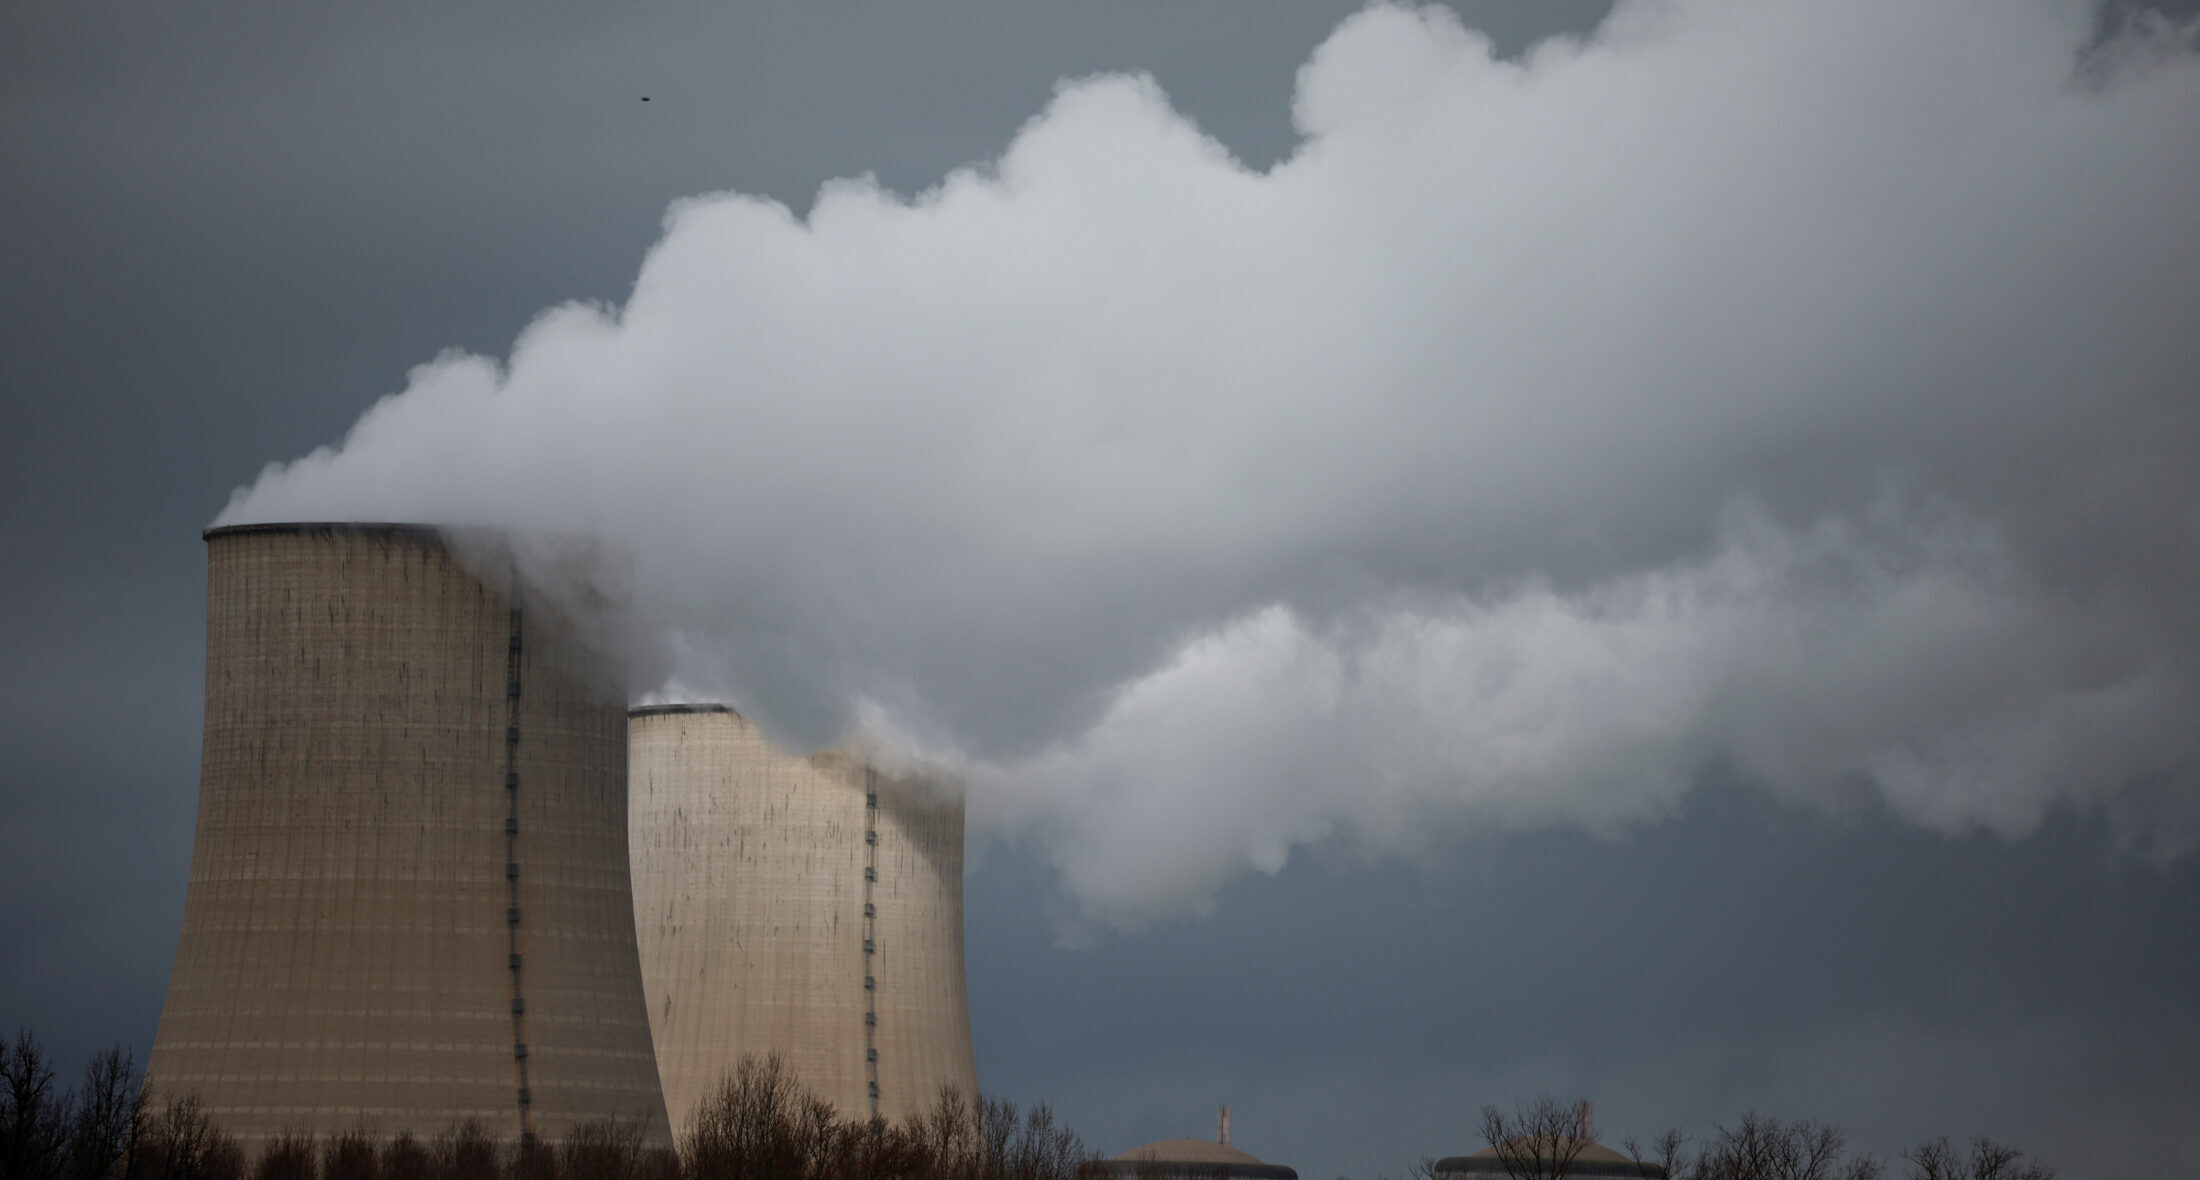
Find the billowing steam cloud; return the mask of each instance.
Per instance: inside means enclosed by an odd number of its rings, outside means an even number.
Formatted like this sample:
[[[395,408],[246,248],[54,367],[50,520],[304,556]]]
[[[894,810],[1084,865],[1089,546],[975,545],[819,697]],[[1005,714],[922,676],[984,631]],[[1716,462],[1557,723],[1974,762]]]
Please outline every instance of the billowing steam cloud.
[[[860,180],[829,184],[805,219],[768,200],[726,193],[678,203],[624,306],[551,309],[498,361],[446,355],[364,415],[341,447],[269,469],[221,519],[417,519],[601,532],[635,547],[638,598],[677,683],[723,694],[793,741],[829,739],[854,726],[963,769],[980,821],[1045,842],[1088,915],[1125,922],[1197,902],[1235,872],[1274,869],[1309,842],[1386,856],[1477,824],[1625,827],[1667,814],[1708,766],[1815,804],[1876,796],[1920,824],[2022,835],[2059,807],[2103,811],[2143,850],[2174,856],[2200,840],[2200,101],[2193,29],[2142,22],[2100,41],[2088,9],[2041,0],[1665,1],[1623,4],[1596,36],[1503,62],[1444,11],[1375,7],[1345,22],[1300,72],[1298,151],[1265,173],[1242,167],[1137,76],[1068,83],[999,157],[907,199]]]

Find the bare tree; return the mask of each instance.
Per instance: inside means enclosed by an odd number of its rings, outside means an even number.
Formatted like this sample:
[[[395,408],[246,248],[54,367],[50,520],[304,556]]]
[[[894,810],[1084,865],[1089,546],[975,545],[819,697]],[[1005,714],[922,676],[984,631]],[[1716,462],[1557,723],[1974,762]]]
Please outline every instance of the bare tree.
[[[693,1180],[805,1180],[829,1152],[826,1141],[833,1122],[832,1107],[806,1092],[782,1055],[775,1053],[763,1058],[745,1054],[715,1092],[700,1103],[683,1144],[682,1159]]]
[[[1521,1180],[1558,1180],[1573,1174],[1575,1162],[1590,1141],[1587,1105],[1580,1103],[1565,1105],[1546,1094],[1530,1102],[1518,1103],[1510,1118],[1492,1104],[1483,1106],[1481,1135],[1509,1176]]]
[[[146,1097],[136,1071],[133,1056],[117,1045],[93,1057],[86,1065],[82,1083],[75,1098],[68,1144],[67,1180],[114,1180],[122,1165],[134,1131],[145,1116]]]
[[[434,1162],[433,1173],[441,1180],[502,1180],[499,1145],[478,1120],[467,1119],[452,1126],[436,1140],[432,1154]]]
[[[1905,1152],[1904,1157],[1911,1165],[1911,1180],[2055,1180],[2056,1172],[2053,1168],[2028,1158],[2024,1152],[2004,1146],[1984,1137],[1974,1140],[1968,1154],[1955,1150],[1944,1136]]]
[[[320,1172],[321,1180],[381,1180],[381,1154],[372,1136],[363,1128],[355,1128],[327,1139],[322,1148]]]
[[[266,1143],[251,1171],[252,1180],[317,1180],[319,1152],[313,1134],[302,1131],[287,1131]]]
[[[245,1173],[244,1155],[233,1138],[212,1121],[195,1094],[169,1097],[158,1115],[144,1118],[132,1140],[125,1172],[127,1180],[241,1180]]]
[[[588,1120],[576,1126],[561,1146],[563,1180],[633,1180],[641,1169],[646,1151],[643,1144],[644,1126],[639,1119],[605,1119]]]
[[[1041,1101],[1027,1112],[1015,1154],[1016,1170],[1011,1173],[1011,1180],[1067,1180],[1081,1164],[1097,1157],[1081,1137],[1065,1125],[1059,1124],[1050,1105]]]
[[[523,1133],[508,1155],[505,1180],[562,1180],[559,1152],[554,1144],[547,1143],[534,1133]]]
[[[1020,1115],[1014,1102],[990,1099],[980,1102],[979,1111],[983,1141],[982,1180],[1051,1180],[1070,1176],[1092,1156],[1081,1138],[1067,1128],[1058,1125],[1051,1107],[1041,1102]]]
[[[1715,1135],[1695,1161],[1683,1164],[1676,1151],[1667,1169],[1678,1180],[1827,1180],[1874,1180],[1882,1174],[1878,1160],[1868,1155],[1846,1156],[1844,1133],[1836,1126],[1804,1120],[1784,1124],[1777,1118],[1747,1111],[1735,1125],[1718,1124]]]
[[[12,1044],[0,1040],[0,1180],[53,1180],[63,1168],[72,1114],[70,1095],[55,1092],[55,1076],[40,1045],[27,1030],[19,1030]]]
[[[910,1119],[909,1128],[932,1163],[935,1175],[963,1180],[974,1180],[983,1173],[983,1129],[979,1110],[970,1103],[957,1086],[942,1086],[931,1111]]]
[[[1987,1138],[1982,1137],[1974,1141],[1969,1162],[1971,1180],[2055,1180],[2055,1169],[2029,1159],[2024,1152],[1998,1144]]]
[[[1781,1129],[1776,1119],[1768,1119],[1752,1111],[1744,1113],[1735,1125],[1716,1124],[1714,1138],[1696,1162],[1692,1180],[1770,1180],[1774,1175],[1775,1150],[1772,1141],[1780,1135]]]
[[[402,1131],[385,1145],[380,1152],[380,1172],[383,1180],[428,1180],[439,1175],[433,1154],[409,1131]]]
[[[1653,1168],[1667,1177],[1678,1178],[1683,1166],[1683,1152],[1688,1139],[1677,1129],[1668,1129],[1646,1146],[1640,1143],[1631,1135],[1623,1137],[1622,1144],[1629,1156],[1638,1164],[1645,1175],[1651,1175]]]

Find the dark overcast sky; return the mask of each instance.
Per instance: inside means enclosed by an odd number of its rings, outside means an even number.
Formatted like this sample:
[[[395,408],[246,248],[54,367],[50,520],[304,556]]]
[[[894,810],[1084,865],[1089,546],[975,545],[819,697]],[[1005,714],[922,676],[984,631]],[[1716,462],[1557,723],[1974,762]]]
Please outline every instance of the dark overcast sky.
[[[1147,71],[1181,111],[1255,170],[1291,155],[1294,75],[1354,4],[1270,1],[958,3],[466,7],[8,3],[0,18],[0,552],[0,1024],[32,1027],[68,1063],[116,1039],[144,1055],[159,1013],[188,867],[202,699],[203,527],[265,465],[335,442],[368,406],[445,348],[500,356],[541,309],[568,299],[624,300],[673,199],[725,189],[767,195],[804,212],[825,180],[867,173],[902,193],[999,154],[1067,76]],[[1398,1173],[1415,1158],[1474,1150],[1477,1108],[1543,1092],[1592,1098],[1611,1131],[1703,1130],[1746,1109],[1838,1122],[1882,1154],[1931,1135],[1991,1135],[2037,1151],[2073,1178],[2200,1173],[2200,867],[2192,855],[2146,859],[2112,813],[2061,806],[2021,839],[1918,827],[1868,791],[1835,806],[1784,802],[1708,758],[1692,789],[1617,827],[1463,825],[1407,858],[1312,838],[1277,872],[1232,877],[1207,902],[1126,933],[1066,920],[1058,864],[1037,837],[976,844],[968,884],[969,972],[980,1076],[992,1091],[1048,1100],[1101,1150],[1211,1131],[1215,1103],[1231,1103],[1241,1146],[1310,1177]],[[1609,3],[1491,0],[1455,6],[1508,57],[1551,34],[1590,32]],[[2131,602],[2191,594],[2200,505],[2181,481],[2163,512],[2185,530],[2130,543],[2168,574],[2129,583]],[[2191,425],[2191,351],[2162,362],[2184,379],[2179,429]],[[2190,792],[2190,765],[2157,789]]]

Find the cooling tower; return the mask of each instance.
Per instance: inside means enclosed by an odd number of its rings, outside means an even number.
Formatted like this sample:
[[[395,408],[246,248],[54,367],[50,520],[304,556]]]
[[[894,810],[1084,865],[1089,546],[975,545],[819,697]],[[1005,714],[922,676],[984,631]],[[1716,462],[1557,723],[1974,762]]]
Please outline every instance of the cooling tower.
[[[579,1122],[607,1116],[640,1121],[646,1140],[669,1146],[636,953],[627,853],[625,691],[536,605],[467,573],[433,530],[410,525],[252,525],[210,530],[206,720],[196,835],[179,947],[148,1070],[148,1085],[167,1095],[197,1094],[212,1117],[251,1149],[283,1131],[439,1134],[458,1120],[477,1119],[494,1135],[561,1138]]]
[[[834,1104],[843,1118],[902,1119],[931,1107],[945,1084],[977,1095],[964,974],[962,917],[963,807],[959,796],[889,779],[835,753],[801,757],[774,748],[749,722],[722,706],[675,705],[637,709],[630,719],[635,905],[649,1013],[667,1105],[682,1125],[744,1054],[782,1053],[805,1085]]]

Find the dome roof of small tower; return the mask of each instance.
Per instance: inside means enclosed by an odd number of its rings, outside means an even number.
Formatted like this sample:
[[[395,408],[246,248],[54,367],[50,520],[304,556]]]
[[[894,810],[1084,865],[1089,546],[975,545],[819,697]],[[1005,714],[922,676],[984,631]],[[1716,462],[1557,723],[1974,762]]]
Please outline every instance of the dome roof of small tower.
[[[1248,1153],[1233,1147],[1209,1141],[1182,1138],[1159,1141],[1131,1149],[1114,1157],[1118,1161],[1195,1162],[1209,1163],[1258,1164],[1262,1162]]]
[[[1545,1146],[1550,1140],[1515,1139],[1507,1142],[1508,1152],[1518,1158],[1532,1157],[1547,1159],[1574,1151],[1567,1174],[1587,1177],[1622,1176],[1663,1180],[1667,1173],[1662,1166],[1645,1161],[1638,1161],[1594,1141],[1578,1141],[1563,1138],[1557,1141],[1558,1151],[1552,1151]],[[1448,1157],[1437,1162],[1435,1170],[1438,1176],[1506,1176],[1510,1173],[1494,1144],[1469,1155]]]
[[[1114,1159],[1086,1164],[1078,1174],[1086,1180],[1280,1180],[1297,1180],[1296,1170],[1284,1166],[1268,1164],[1239,1149],[1213,1141],[1189,1139],[1170,1139],[1142,1145],[1117,1155]]]

